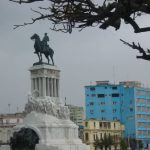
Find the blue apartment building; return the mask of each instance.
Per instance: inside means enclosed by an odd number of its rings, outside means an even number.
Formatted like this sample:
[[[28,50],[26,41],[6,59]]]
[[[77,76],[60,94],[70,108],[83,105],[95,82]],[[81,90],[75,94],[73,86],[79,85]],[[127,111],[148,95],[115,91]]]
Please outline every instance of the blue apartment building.
[[[90,119],[107,120],[111,121],[113,120],[117,120],[126,126],[125,127],[124,136],[127,138],[134,138],[138,140],[142,140],[144,144],[150,144],[150,89],[142,87],[141,83],[133,81],[120,82],[119,84],[112,84],[108,82],[110,81],[96,81],[96,84],[94,85],[85,86],[85,91],[86,119]]]

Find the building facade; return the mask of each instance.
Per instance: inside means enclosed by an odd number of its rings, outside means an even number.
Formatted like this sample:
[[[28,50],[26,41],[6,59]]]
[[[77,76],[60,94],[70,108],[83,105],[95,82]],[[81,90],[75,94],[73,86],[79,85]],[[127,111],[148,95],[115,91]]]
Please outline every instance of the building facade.
[[[83,124],[84,115],[84,111],[83,107],[71,105],[67,105],[65,106],[69,106],[68,107],[70,111],[70,120],[71,120],[76,124],[79,126],[82,126]]]
[[[94,150],[96,149],[94,145],[94,144],[96,140],[97,139],[101,140],[100,139],[104,138],[104,136],[111,136],[113,140],[116,144],[115,143],[116,148],[120,149],[119,148],[119,144],[120,140],[122,137],[123,132],[124,128],[124,126],[119,123],[121,122],[115,121],[102,121],[101,119],[101,121],[93,119],[88,119],[90,120],[85,120],[83,124],[84,124],[84,130],[83,134],[84,134],[83,138],[83,142],[89,145],[90,145],[90,150]],[[113,147],[112,145],[112,149],[114,149]]]
[[[14,114],[0,114],[0,145],[4,145],[9,143],[10,137],[12,132],[12,128],[18,124],[23,122],[24,114],[22,113],[18,113]]]
[[[150,142],[150,89],[142,87],[141,83],[132,81],[121,82],[118,84],[110,84],[109,81],[98,81],[97,80],[96,85],[93,85],[85,86],[85,93],[86,115],[86,119],[91,119],[91,118],[100,120],[119,121],[123,124],[125,125],[125,129],[124,136],[127,138],[134,138],[138,140],[142,140],[145,143],[149,144]]]
[[[68,106],[70,113],[70,120],[72,120],[77,126],[78,124],[79,129],[78,127],[78,134],[80,139],[83,139],[83,125],[84,115],[84,111],[83,107],[71,105],[66,105],[66,104],[64,105]]]

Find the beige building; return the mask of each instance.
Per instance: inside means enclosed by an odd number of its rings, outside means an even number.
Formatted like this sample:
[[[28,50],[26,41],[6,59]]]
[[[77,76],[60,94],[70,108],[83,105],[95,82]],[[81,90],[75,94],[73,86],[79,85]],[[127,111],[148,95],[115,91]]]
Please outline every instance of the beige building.
[[[14,114],[0,114],[0,145],[8,144],[9,142],[10,137],[12,130],[12,128],[18,124],[23,122],[24,114],[22,113],[18,113]]]
[[[112,136],[113,140],[117,145],[117,147],[119,147],[119,143],[123,133],[124,127],[120,122],[116,121],[106,121],[102,120],[102,121],[92,119],[90,120],[86,120],[83,122],[84,126],[83,138],[83,142],[89,145],[90,145],[90,150],[95,150],[94,143],[96,139],[101,139],[105,136],[103,135],[110,136],[108,135]],[[111,149],[114,149],[113,145]]]

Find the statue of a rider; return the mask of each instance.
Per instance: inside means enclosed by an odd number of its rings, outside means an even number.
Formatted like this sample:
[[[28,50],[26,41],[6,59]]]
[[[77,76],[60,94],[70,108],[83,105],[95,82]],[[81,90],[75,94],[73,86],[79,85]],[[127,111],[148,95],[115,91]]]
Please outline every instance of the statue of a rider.
[[[49,37],[48,37],[47,33],[45,33],[42,41],[43,43],[43,51],[47,51],[49,47],[48,43],[47,42],[49,41]]]
[[[45,56],[48,61],[48,65],[49,63],[50,58],[52,62],[52,65],[54,65],[53,57],[54,53],[53,49],[49,46],[48,41],[49,43],[49,38],[47,34],[48,33],[45,33],[43,38],[41,41],[39,35],[35,33],[35,34],[31,36],[31,40],[34,40],[35,41],[34,46],[35,51],[34,53],[38,55],[39,61],[40,64],[42,61],[42,54],[45,55]]]

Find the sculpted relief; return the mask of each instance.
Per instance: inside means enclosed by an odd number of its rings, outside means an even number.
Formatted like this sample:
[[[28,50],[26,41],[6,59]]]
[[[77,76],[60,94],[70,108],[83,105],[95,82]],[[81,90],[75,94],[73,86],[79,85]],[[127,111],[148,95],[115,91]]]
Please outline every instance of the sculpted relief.
[[[48,114],[60,119],[69,119],[69,110],[67,106],[64,106],[60,104],[56,104],[55,101],[54,101],[48,97],[47,97],[43,99],[37,99],[37,97],[36,97],[38,93],[36,90],[33,94],[28,96],[28,102],[25,107],[25,112],[28,113],[32,112],[33,111],[40,113]]]

